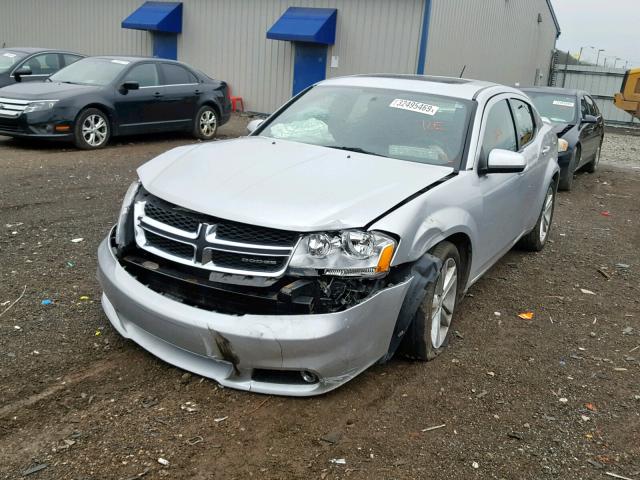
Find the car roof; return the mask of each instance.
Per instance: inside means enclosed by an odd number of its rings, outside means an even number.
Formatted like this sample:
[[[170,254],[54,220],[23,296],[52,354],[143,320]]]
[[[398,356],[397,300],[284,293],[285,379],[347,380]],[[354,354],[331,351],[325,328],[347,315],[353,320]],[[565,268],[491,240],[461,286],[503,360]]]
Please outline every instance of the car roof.
[[[129,56],[107,55],[100,55],[102,56],[87,57],[90,58],[95,58],[109,60],[118,60],[125,61],[131,63],[135,63],[152,60],[179,64],[184,65],[180,62],[168,59],[154,57],[140,56]]]
[[[7,50],[11,51],[24,53],[29,54],[40,52],[55,51],[54,49],[48,48],[26,47],[6,47],[1,50]]]
[[[480,91],[492,87],[500,87],[501,85],[495,83],[464,78],[407,74],[369,74],[367,75],[357,75],[333,78],[319,82],[319,85],[350,86],[381,88],[392,90],[402,90],[439,95],[471,100],[475,98]],[[503,88],[511,90],[508,86]]]
[[[520,89],[525,92],[555,93],[556,94],[575,96],[582,93],[582,94],[587,93],[581,90],[556,87],[524,87]]]

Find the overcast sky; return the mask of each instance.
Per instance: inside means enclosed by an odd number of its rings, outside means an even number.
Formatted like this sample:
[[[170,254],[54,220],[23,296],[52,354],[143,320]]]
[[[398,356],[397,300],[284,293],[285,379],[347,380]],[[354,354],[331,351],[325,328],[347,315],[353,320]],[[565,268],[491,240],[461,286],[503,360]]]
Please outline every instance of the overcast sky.
[[[602,55],[611,55],[606,62],[611,65],[616,57],[620,57],[634,66],[640,66],[640,0],[551,0],[561,27],[562,33],[557,43],[558,48],[576,53],[583,47],[593,46],[598,49],[605,49]],[[583,52],[583,59],[594,62],[596,58],[596,52],[586,47]],[[601,66],[603,61],[601,55],[600,62]]]

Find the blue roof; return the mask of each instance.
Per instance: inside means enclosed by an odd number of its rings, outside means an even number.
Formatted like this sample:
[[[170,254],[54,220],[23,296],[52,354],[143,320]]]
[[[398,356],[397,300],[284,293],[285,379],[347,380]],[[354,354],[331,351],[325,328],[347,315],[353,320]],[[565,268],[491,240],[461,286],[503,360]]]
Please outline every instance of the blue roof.
[[[336,31],[337,9],[289,7],[270,29],[267,33],[267,38],[277,40],[293,41],[326,44],[334,44]]]
[[[121,26],[125,28],[143,30],[148,30],[172,33],[181,33],[182,29],[182,2],[165,2],[147,1],[140,7],[123,20]]]

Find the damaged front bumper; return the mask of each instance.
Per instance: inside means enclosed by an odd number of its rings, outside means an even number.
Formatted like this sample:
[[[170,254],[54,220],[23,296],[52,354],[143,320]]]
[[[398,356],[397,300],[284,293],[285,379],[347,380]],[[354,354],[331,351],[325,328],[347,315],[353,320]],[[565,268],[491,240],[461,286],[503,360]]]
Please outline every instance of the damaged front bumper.
[[[132,340],[156,356],[171,364],[217,381],[223,386],[269,394],[308,396],[327,392],[347,382],[386,355],[398,316],[410,283],[411,277],[380,290],[353,306],[339,312],[297,315],[224,314],[179,302],[142,284],[120,264],[107,236],[98,249],[98,277],[103,289],[102,304],[107,317],[121,335]]]

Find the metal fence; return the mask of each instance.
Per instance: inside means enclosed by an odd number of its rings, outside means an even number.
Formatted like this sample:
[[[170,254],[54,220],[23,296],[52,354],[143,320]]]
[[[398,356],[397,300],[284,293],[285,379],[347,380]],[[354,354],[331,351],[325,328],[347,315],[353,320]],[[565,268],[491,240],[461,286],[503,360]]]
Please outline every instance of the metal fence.
[[[640,126],[640,122],[627,113],[619,109],[613,104],[614,94],[620,92],[624,76],[626,70],[591,66],[556,64],[551,79],[552,86],[584,90],[590,93],[596,102],[605,119],[607,125],[633,126]]]

